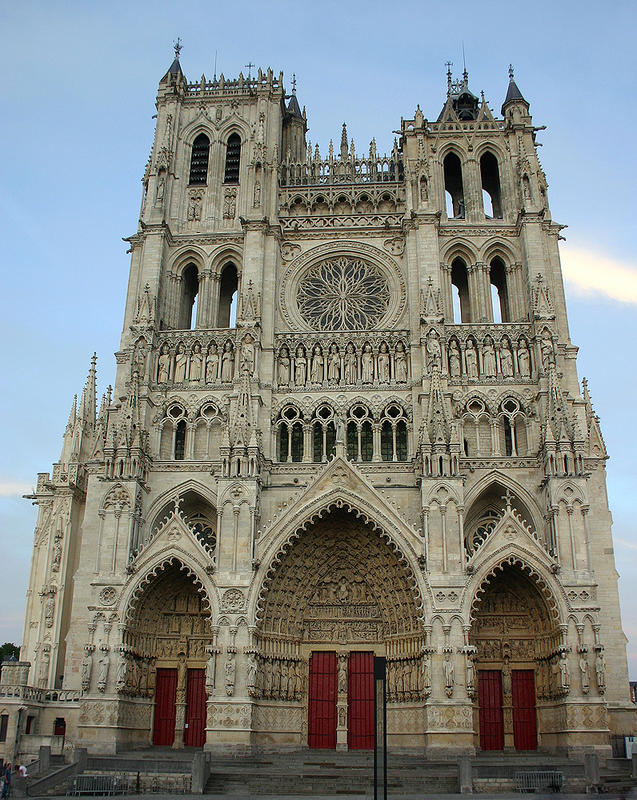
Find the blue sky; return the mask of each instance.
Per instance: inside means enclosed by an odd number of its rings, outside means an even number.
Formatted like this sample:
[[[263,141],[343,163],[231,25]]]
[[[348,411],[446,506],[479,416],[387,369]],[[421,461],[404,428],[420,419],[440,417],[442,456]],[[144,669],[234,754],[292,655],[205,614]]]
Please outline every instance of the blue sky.
[[[19,642],[36,510],[21,496],[57,458],[73,394],[82,390],[92,351],[98,351],[100,392],[114,377],[129,265],[123,238],[136,231],[141,179],[152,141],[156,85],[173,58],[172,40],[183,38],[182,67],[190,80],[212,75],[217,52],[217,72],[234,78],[250,62],[298,78],[298,100],[307,106],[310,139],[325,151],[330,138],[338,142],[343,120],[360,151],[375,137],[380,151],[389,150],[401,117],[411,117],[418,102],[427,118],[436,118],[445,99],[445,61],[461,72],[463,43],[473,92],[483,90],[493,110],[498,112],[506,91],[508,63],[514,63],[517,83],[530,104],[535,123],[549,128],[539,136],[553,219],[568,225],[562,250],[572,341],[580,347],[579,374],[587,377],[611,458],[608,465],[608,494],[614,518],[615,551],[632,675],[637,679],[637,615],[630,588],[637,583],[637,535],[634,522],[637,468],[633,452],[637,423],[631,404],[636,388],[637,309],[635,104],[634,99],[636,3],[619,1],[603,6],[590,0],[513,4],[509,2],[402,3],[340,2],[201,3],[135,2],[0,2],[0,38],[5,65],[1,93],[4,125],[0,126],[0,222],[3,244],[0,318],[3,330],[0,471],[0,543],[5,573],[0,586],[0,639]]]

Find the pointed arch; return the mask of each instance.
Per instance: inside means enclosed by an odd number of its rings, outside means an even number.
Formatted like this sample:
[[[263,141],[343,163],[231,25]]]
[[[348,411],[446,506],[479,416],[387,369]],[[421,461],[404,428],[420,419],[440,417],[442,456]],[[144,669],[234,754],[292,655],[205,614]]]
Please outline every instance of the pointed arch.
[[[465,508],[469,510],[479,497],[493,484],[498,483],[513,493],[524,505],[530,519],[528,520],[536,531],[542,531],[544,526],[543,515],[535,499],[523,486],[508,475],[498,470],[492,470],[475,483],[468,491],[465,497]]]

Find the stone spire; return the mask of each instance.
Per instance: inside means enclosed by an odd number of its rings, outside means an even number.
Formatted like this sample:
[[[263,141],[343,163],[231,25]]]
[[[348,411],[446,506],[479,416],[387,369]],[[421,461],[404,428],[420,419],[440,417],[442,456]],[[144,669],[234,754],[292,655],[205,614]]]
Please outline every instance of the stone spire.
[[[515,116],[524,117],[528,115],[529,109],[529,104],[523,96],[518,87],[514,79],[513,65],[509,65],[509,82],[505,99],[502,105],[501,110],[502,116],[512,116],[516,110]]]
[[[94,351],[92,358],[86,383],[81,398],[78,414],[79,418],[91,431],[95,429],[96,417],[97,396],[96,379],[96,370],[97,356]]]
[[[346,124],[344,121],[342,128],[341,140],[340,151],[341,158],[343,161],[347,160],[349,147],[348,142],[348,138]]]
[[[77,393],[73,399],[66,428],[64,433],[63,444],[60,459],[60,463],[68,463],[71,457],[73,437],[77,420]]]

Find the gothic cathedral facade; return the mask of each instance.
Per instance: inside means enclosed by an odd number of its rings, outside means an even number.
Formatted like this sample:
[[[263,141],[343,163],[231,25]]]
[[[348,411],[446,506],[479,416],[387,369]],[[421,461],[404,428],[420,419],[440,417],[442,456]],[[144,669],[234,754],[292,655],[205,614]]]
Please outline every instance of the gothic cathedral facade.
[[[552,221],[529,108],[511,75],[500,117],[450,73],[444,109],[433,123],[418,109],[402,126],[390,154],[357,153],[343,125],[340,144],[323,155],[308,142],[306,113],[273,72],[188,83],[177,58],[159,84],[155,139],[145,172],[138,230],[130,239],[131,268],[115,385],[97,408],[95,360],[79,405],[72,408],[59,463],[37,477],[38,515],[20,662],[4,665],[0,709],[11,737],[64,729],[67,740],[100,753],[147,746],[368,748],[373,734],[369,684],[374,655],[386,657],[389,745],[443,753],[501,749],[610,752],[610,735],[631,732],[633,723],[605,484],[606,450],[585,382],[580,388],[568,326],[558,250],[560,225]]]

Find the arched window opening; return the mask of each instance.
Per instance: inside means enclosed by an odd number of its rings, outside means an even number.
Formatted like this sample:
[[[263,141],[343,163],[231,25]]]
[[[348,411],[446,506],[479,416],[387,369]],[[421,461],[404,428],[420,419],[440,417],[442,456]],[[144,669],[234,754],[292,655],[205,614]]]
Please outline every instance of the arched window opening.
[[[327,462],[335,453],[336,430],[333,411],[330,406],[324,405],[317,410],[313,424],[313,461],[317,463]]]
[[[488,537],[504,514],[506,506],[505,495],[509,495],[511,504],[516,513],[531,530],[535,530],[533,519],[528,509],[518,496],[512,493],[504,486],[496,481],[487,488],[472,504],[467,513],[464,527],[466,552],[468,556]]]
[[[451,152],[444,158],[444,174],[445,192],[449,194],[451,201],[451,209],[448,209],[447,214],[449,218],[465,218],[465,204],[463,188],[462,167],[460,159],[455,153]]]
[[[467,268],[465,263],[462,259],[458,257],[452,263],[451,277],[454,323],[466,323],[471,322],[471,315],[469,293]],[[455,298],[454,295],[454,287],[455,289]]]
[[[182,330],[193,329],[196,325],[196,314],[197,300],[199,285],[198,268],[192,263],[186,266],[182,273],[181,280],[181,301],[179,311],[178,329]]]
[[[226,148],[226,154],[224,182],[234,184],[239,183],[240,158],[241,154],[241,141],[240,137],[237,133],[233,133],[228,137]]]
[[[505,456],[513,456],[513,442],[512,427],[508,418],[504,418],[504,428],[505,450]]]
[[[492,299],[493,315],[494,321],[498,323],[511,321],[508,296],[506,270],[504,263],[498,256],[492,260],[490,267],[490,279]]]
[[[485,152],[480,160],[480,165],[482,188],[483,194],[485,215],[491,218],[502,219],[501,195],[498,162],[495,156],[490,152]]]
[[[302,416],[297,408],[293,406],[287,406],[280,414],[277,422],[278,430],[278,456],[280,462],[299,462],[303,461],[304,451],[303,438],[303,427]]]
[[[184,460],[185,456],[186,426],[185,420],[180,420],[177,424],[175,431],[174,458],[176,460]]]
[[[347,425],[347,452],[349,460],[360,461],[372,461],[374,453],[373,432],[371,415],[368,409],[362,405],[357,405],[352,408],[349,414],[349,421]]]
[[[383,420],[381,426],[381,459],[384,461],[406,461],[408,457],[407,430],[407,426],[405,416],[402,408],[396,404],[392,404],[386,408],[383,416]]]
[[[209,157],[209,149],[210,145],[208,137],[202,133],[195,138],[192,149],[191,157],[189,183],[191,185],[199,185],[207,183],[207,177]]]
[[[217,327],[222,328],[234,327],[236,322],[236,313],[238,282],[238,274],[235,265],[230,262],[222,268],[219,290],[219,305],[217,319]]]

